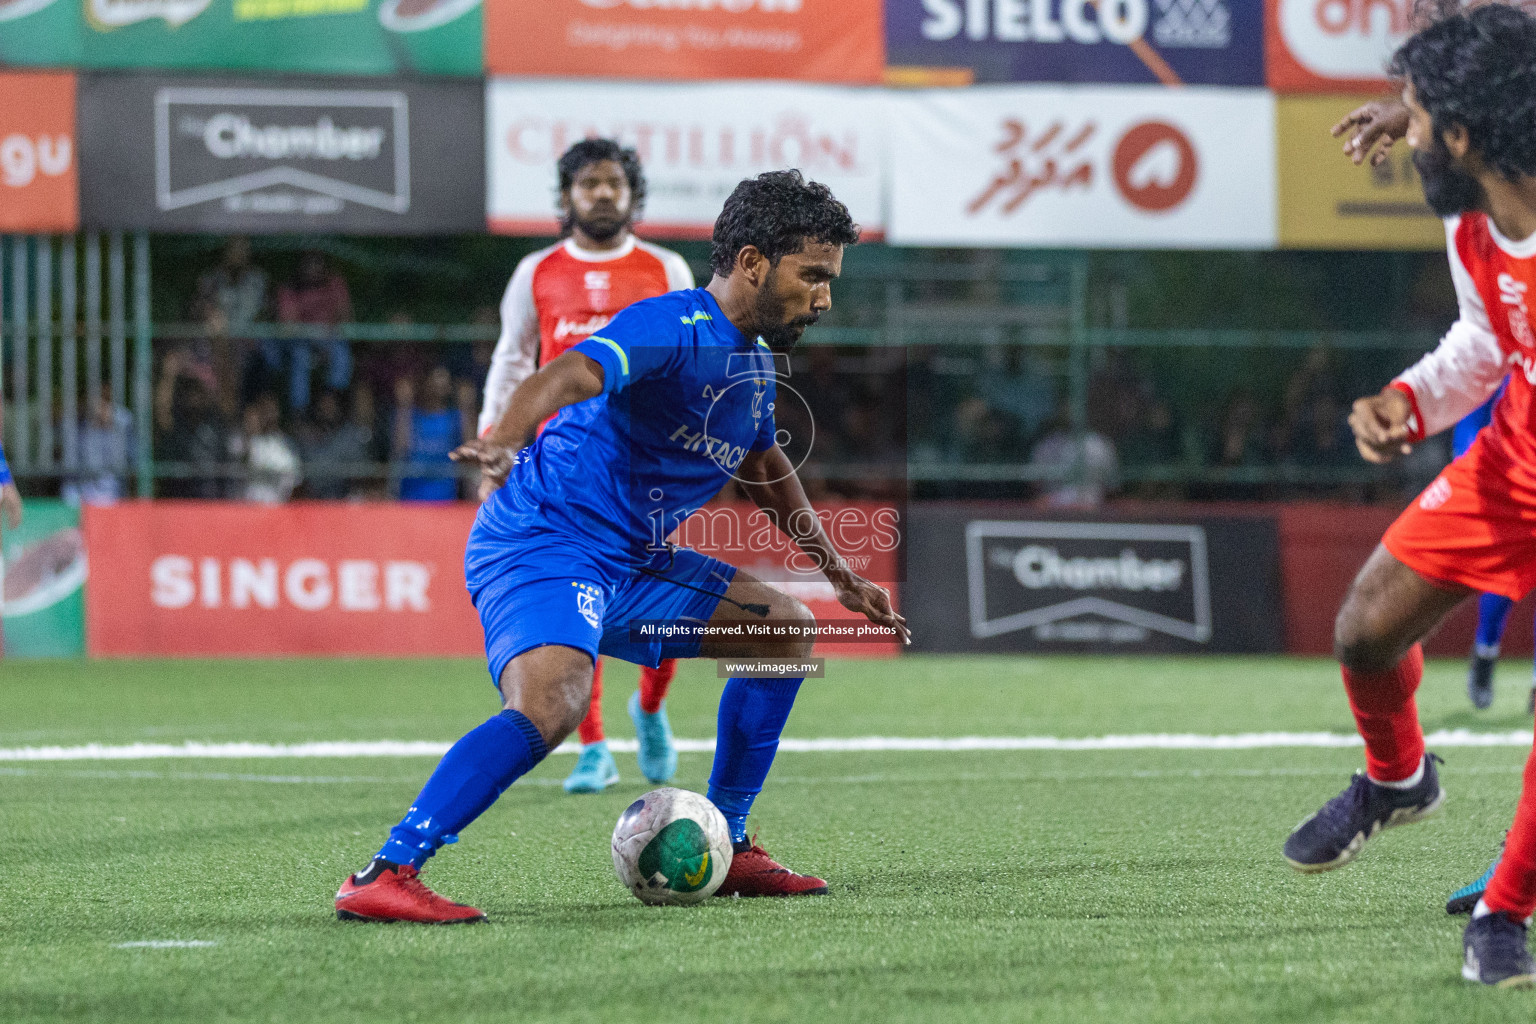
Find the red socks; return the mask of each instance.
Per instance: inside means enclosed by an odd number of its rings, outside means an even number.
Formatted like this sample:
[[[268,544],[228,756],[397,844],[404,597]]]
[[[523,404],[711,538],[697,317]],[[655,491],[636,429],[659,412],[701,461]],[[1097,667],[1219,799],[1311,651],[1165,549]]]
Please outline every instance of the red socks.
[[[1418,770],[1424,756],[1424,741],[1418,718],[1414,696],[1423,674],[1423,654],[1421,646],[1417,644],[1392,669],[1381,673],[1359,673],[1343,668],[1343,679],[1359,732],[1366,742],[1367,775],[1375,781],[1392,782],[1408,779]],[[1536,822],[1536,807],[1532,807],[1533,822]]]
[[[641,710],[647,714],[654,714],[660,710],[676,672],[677,660],[662,660],[658,668],[641,667],[639,689]]]
[[[1503,912],[1518,920],[1529,918],[1536,910],[1536,751],[1532,752],[1525,769],[1521,795],[1512,826],[1508,834],[1503,858],[1488,886],[1483,898],[1490,910]]]
[[[641,709],[648,714],[653,714],[660,710],[676,671],[677,662],[673,660],[664,660],[657,669],[642,667],[639,688]],[[605,737],[602,716],[601,701],[603,689],[602,663],[600,658],[594,665],[591,704],[587,715],[578,728],[579,741],[584,745],[602,741]]]
[[[601,741],[605,738],[602,715],[601,701],[602,695],[602,662],[599,658],[594,660],[592,694],[588,713],[578,727],[578,735],[581,743],[585,745]]]

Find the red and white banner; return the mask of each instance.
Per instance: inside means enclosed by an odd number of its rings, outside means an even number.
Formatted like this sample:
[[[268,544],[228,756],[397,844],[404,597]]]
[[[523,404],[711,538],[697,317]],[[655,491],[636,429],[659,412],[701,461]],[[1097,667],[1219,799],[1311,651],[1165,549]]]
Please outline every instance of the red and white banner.
[[[691,79],[751,78],[863,83],[880,82],[885,66],[883,0],[484,0],[485,59],[488,71],[498,74],[581,77]]]
[[[1413,0],[1265,0],[1267,81],[1272,88],[1281,91],[1350,91],[1384,89],[1388,84],[1384,70],[1395,49],[1409,37]]]
[[[1266,248],[1276,245],[1274,98],[1265,90],[1201,88],[1159,89],[1119,86],[1080,88],[1026,85],[896,94],[890,97],[890,240],[903,245]]]
[[[724,201],[742,179],[769,170],[798,167],[809,178],[825,183],[849,208],[869,239],[880,236],[882,225],[884,103],[879,93],[833,87],[762,83],[752,84],[577,83],[492,80],[487,84],[488,216],[493,232],[547,236],[556,233],[557,159],[571,144],[590,136],[611,137],[638,149],[647,177],[650,194],[639,232],[663,238],[709,238]]]
[[[421,505],[298,503],[284,506],[168,501],[85,508],[82,525],[93,570],[87,586],[87,648],[92,655],[477,655],[484,650],[479,624],[464,583],[463,553],[476,508],[469,504]]]
[[[0,72],[0,233],[62,233],[75,231],[80,223],[76,153],[76,77],[72,74],[62,73]]]
[[[881,640],[859,641],[856,630],[867,620],[838,603],[833,588],[805,555],[759,510],[747,504],[709,505],[688,519],[672,540],[730,563],[802,601],[825,630],[830,625],[843,635],[817,642],[816,656],[846,657],[896,656],[903,646],[898,642]],[[899,551],[905,532],[904,509],[870,502],[818,505],[817,515],[835,548],[858,574],[891,590],[893,599],[899,603]]]
[[[86,591],[87,650],[96,656],[299,656],[304,655],[481,656],[484,638],[464,582],[463,550],[477,510],[473,504],[371,504],[295,503],[283,506],[184,501],[156,501],[85,507],[81,521],[91,568]],[[809,572],[790,544],[742,505],[708,508],[689,521],[680,539],[757,574],[804,601],[821,621],[851,621],[821,574]],[[895,579],[900,522],[878,506],[845,505],[818,510],[839,548],[869,578],[884,583]],[[893,643],[823,644],[817,653],[839,656],[896,653]]]

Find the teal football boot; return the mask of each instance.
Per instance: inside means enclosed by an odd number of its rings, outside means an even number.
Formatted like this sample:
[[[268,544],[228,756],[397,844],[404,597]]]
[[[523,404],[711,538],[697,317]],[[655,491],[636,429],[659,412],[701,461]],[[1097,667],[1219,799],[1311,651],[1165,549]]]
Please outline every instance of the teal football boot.
[[[1446,912],[1451,915],[1470,914],[1485,891],[1502,859],[1503,850],[1502,845],[1500,851],[1483,875],[1473,882],[1459,889],[1450,896],[1446,904]]]
[[[573,772],[564,780],[563,787],[567,793],[600,793],[621,780],[614,760],[605,740],[584,746]]]
[[[669,781],[676,772],[678,757],[664,704],[653,714],[646,714],[640,706],[640,696],[638,691],[631,695],[627,707],[635,728],[638,742],[637,757],[642,774],[652,783],[659,784]]]

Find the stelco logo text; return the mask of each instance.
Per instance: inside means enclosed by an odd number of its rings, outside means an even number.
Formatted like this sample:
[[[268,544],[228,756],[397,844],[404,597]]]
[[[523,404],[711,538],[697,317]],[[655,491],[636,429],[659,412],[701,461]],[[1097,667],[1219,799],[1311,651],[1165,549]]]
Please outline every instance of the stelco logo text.
[[[1106,42],[1128,45],[1142,38],[1149,24],[1149,0],[962,0],[921,0],[927,15],[920,30],[926,39],[940,41],[956,38],[963,29],[968,40],[979,41],[1058,43],[1067,41],[1088,45]]]

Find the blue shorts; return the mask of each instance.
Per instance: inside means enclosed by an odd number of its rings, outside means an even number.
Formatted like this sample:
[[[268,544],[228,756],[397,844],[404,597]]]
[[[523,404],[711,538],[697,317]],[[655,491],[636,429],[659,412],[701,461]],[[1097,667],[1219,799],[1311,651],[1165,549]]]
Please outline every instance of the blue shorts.
[[[546,534],[540,543],[522,543],[490,567],[482,559],[469,575],[470,592],[484,629],[489,670],[497,686],[507,664],[518,655],[538,646],[561,645],[585,651],[595,660],[599,653],[653,668],[665,659],[698,657],[699,638],[641,640],[631,635],[631,622],[708,622],[736,574],[736,567],[684,547],[669,547],[638,570],[613,564],[608,558]],[[475,553],[478,529],[471,534],[470,549]]]

